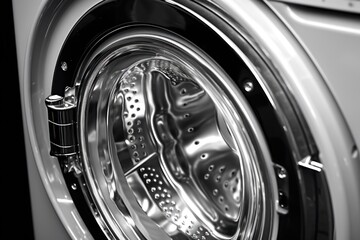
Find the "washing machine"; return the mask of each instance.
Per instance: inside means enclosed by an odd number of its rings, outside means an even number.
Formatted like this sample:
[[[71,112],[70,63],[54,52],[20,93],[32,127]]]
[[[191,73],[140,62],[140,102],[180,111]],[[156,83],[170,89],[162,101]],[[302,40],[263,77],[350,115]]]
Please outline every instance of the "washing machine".
[[[360,144],[360,67],[360,2],[356,0],[324,1],[290,0],[286,1],[218,0],[107,0],[67,1],[13,0],[20,91],[33,224],[35,239],[263,239],[342,239],[356,239],[360,234],[360,160],[358,148]]]

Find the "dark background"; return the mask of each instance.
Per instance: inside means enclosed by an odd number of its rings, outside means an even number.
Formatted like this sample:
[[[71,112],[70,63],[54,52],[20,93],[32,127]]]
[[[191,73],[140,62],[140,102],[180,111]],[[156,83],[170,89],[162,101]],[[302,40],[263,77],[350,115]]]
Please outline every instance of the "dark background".
[[[16,53],[12,5],[11,0],[6,0],[0,2],[1,32],[1,83],[0,87],[1,91],[1,102],[2,106],[1,113],[1,127],[2,131],[1,136],[1,164],[0,168],[1,182],[0,186],[2,214],[1,219],[1,239],[24,239],[29,240],[34,239],[31,211],[27,170],[24,140],[22,118],[18,75]]]

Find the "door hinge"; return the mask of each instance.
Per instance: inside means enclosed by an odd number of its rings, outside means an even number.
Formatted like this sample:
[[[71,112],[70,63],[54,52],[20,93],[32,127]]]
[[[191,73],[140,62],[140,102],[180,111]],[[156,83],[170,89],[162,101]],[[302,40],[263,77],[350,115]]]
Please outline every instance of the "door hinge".
[[[50,155],[58,157],[61,156],[70,156],[78,153],[77,131],[76,108],[76,101],[72,101],[67,98],[57,95],[51,95],[44,100],[48,110],[49,136],[50,134]]]

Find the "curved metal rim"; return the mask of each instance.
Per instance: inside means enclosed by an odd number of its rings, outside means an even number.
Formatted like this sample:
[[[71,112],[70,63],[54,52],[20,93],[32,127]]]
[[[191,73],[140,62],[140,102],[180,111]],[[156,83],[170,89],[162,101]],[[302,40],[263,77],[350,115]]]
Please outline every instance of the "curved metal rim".
[[[165,55],[169,54],[168,49],[174,48],[199,62],[199,66],[205,69],[207,76],[203,81],[199,76],[197,79],[199,84],[205,91],[210,93],[212,99],[216,99],[214,102],[222,113],[228,116],[226,121],[230,121],[228,125],[236,128],[232,131],[236,139],[241,140],[237,145],[242,147],[239,153],[244,154],[243,158],[248,159],[245,155],[244,149],[248,149],[250,155],[254,155],[256,150],[249,146],[251,145],[247,136],[245,128],[254,133],[251,141],[258,140],[257,144],[253,147],[261,149],[261,155],[257,152],[258,157],[252,164],[258,165],[260,163],[266,170],[264,177],[269,189],[267,201],[271,203],[269,213],[272,216],[266,218],[272,222],[270,232],[264,235],[273,237],[270,238],[275,238],[278,221],[275,211],[277,201],[277,188],[269,153],[260,127],[256,123],[256,118],[252,116],[252,112],[246,101],[241,95],[237,88],[219,68],[211,60],[198,50],[182,40],[164,32],[148,29],[144,26],[138,26],[140,30],[126,31],[118,36],[112,37],[110,41],[106,41],[100,49],[93,54],[89,59],[84,61],[83,68],[77,79],[85,79],[81,76],[91,76],[86,84],[80,81],[75,84],[79,86],[85,85],[79,98],[81,112],[79,117],[80,121],[80,144],[82,149],[86,175],[94,199],[99,208],[99,212],[104,211],[100,209],[112,208],[110,204],[103,205],[105,195],[99,196],[95,193],[104,192],[98,187],[103,185],[96,175],[96,167],[91,163],[90,159],[98,157],[88,156],[86,129],[87,121],[86,115],[88,102],[97,73],[103,66],[111,61],[107,54],[113,54],[110,49],[116,49],[116,45],[120,45],[124,42],[129,42],[131,45],[124,44],[123,54],[134,49],[141,51],[140,45],[134,44],[138,41],[142,43],[147,41],[146,48],[148,49],[158,41]],[[131,208],[135,207],[130,203],[136,199],[130,200],[122,199],[131,215],[136,215]],[[90,67],[95,58],[99,62],[99,56],[104,55],[105,52],[105,57],[100,57],[104,59],[102,63],[94,69]],[[111,222],[115,214],[114,213],[118,211],[115,206],[111,212],[113,216],[111,218],[110,213],[104,213],[106,219],[111,219],[106,222]],[[240,235],[247,236],[255,231],[255,226],[246,224],[249,232]],[[137,222],[135,226],[129,227],[137,233],[136,226],[144,230],[141,222]],[[193,66],[181,59],[177,59],[182,65],[187,66],[194,70]],[[144,234],[154,239],[159,239],[159,231],[152,231],[155,236]],[[206,78],[214,79],[216,85],[210,84]],[[256,214],[249,218],[259,219],[259,214]],[[260,219],[260,226],[263,226],[265,218]],[[243,116],[237,116],[229,117],[238,112]],[[244,118],[246,119],[247,127],[241,122]],[[259,188],[263,188],[265,183],[260,183]],[[255,176],[259,177],[261,174],[254,172]],[[128,191],[120,188],[119,192]],[[121,218],[115,221],[119,221],[125,223]],[[234,109],[227,109],[233,105]],[[246,166],[251,163],[247,160]],[[251,173],[250,169],[245,173]],[[110,224],[110,226],[116,226],[116,224]],[[119,52],[117,49],[113,51]],[[215,78],[210,76],[215,75]],[[227,96],[231,97],[228,100]]]

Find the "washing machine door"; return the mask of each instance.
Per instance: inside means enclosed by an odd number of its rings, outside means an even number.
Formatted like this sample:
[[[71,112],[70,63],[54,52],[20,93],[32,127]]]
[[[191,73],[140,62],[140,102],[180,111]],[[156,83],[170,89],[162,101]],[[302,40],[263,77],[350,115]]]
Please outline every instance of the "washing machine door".
[[[333,103],[327,90],[322,85],[321,77],[293,37],[264,3],[248,1],[239,2],[155,1],[136,0],[130,1],[48,2],[39,20],[32,42],[29,72],[28,119],[33,128],[31,132],[35,157],[50,197],[65,227],[74,238],[119,239],[332,239],[334,234],[333,209],[321,154],[328,155],[317,144],[324,141],[313,134],[313,129],[309,123],[311,110],[305,105],[320,92],[302,95],[296,92],[303,87],[299,78],[318,88],[328,107]],[[338,236],[348,236],[354,233],[343,227],[337,230]],[[349,151],[337,146],[337,155],[350,155]],[[352,139],[344,130],[339,137],[348,142]],[[331,107],[330,113],[337,117],[337,109]],[[253,16],[245,15],[247,11],[257,13]],[[278,50],[275,54],[268,49]],[[262,23],[267,26],[258,27]]]

